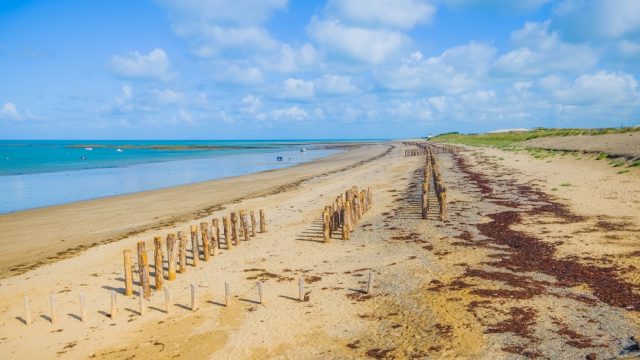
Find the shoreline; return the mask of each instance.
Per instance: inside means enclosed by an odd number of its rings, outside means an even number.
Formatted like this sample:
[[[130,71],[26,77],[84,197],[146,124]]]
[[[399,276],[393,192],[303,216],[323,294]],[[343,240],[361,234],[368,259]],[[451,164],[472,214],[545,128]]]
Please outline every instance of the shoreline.
[[[237,176],[216,179],[152,190],[111,196],[13,212],[0,215],[0,244],[4,251],[0,259],[0,279],[18,275],[47,264],[71,257],[92,247],[120,240],[148,230],[162,228],[193,217],[200,217],[213,211],[223,209],[223,204],[231,204],[247,198],[267,195],[293,188],[301,182],[325,174],[344,170],[372,160],[393,148],[392,142],[351,143],[345,150],[346,143],[338,145],[346,151],[280,169],[273,169]],[[377,153],[369,154],[368,147],[379,148]]]

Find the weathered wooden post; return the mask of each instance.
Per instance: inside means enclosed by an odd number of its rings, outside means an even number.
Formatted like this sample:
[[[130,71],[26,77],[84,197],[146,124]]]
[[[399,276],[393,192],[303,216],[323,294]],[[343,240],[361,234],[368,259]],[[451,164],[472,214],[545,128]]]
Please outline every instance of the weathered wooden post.
[[[213,256],[217,256],[221,247],[220,242],[220,232],[219,221],[217,218],[213,218],[215,219],[212,219],[212,226],[213,236],[212,234],[213,242]]]
[[[86,304],[86,299],[84,294],[82,293],[79,294],[80,314],[81,320],[82,322],[86,322],[87,321]]]
[[[227,250],[232,250],[233,246],[231,239],[231,235],[230,228],[231,224],[229,218],[225,216],[223,218],[223,227],[224,231],[225,243]]]
[[[244,238],[244,242],[250,240],[249,225],[249,221],[248,216],[244,210],[240,210],[240,219],[242,234]]]
[[[322,214],[323,222],[323,239],[324,243],[329,243],[330,241],[330,218],[329,214],[326,209],[325,209]]]
[[[196,286],[193,284],[190,285],[191,291],[191,309],[192,311],[196,311],[198,307],[196,290]]]
[[[29,326],[32,322],[31,312],[30,308],[30,304],[28,296],[25,296],[24,299],[25,320],[25,324]]]
[[[343,218],[342,233],[342,240],[349,240],[350,238],[351,225],[350,212],[350,202],[345,202],[344,207],[342,213],[343,213],[342,218]]]
[[[161,237],[154,237],[154,258],[155,280],[155,289],[158,290],[162,289],[164,276],[163,260],[163,256],[161,242]]]
[[[192,246],[192,263],[194,267],[197,267],[199,262],[199,248],[197,236],[197,226],[195,225],[190,225],[191,240]]]
[[[426,220],[428,216],[429,198],[428,200],[429,192],[429,183],[430,182],[426,181],[422,183],[422,220]]]
[[[111,297],[111,310],[110,315],[112,320],[116,320],[115,319],[117,315],[117,308],[118,310],[117,301],[116,292],[112,290],[110,293]]]
[[[49,295],[50,309],[50,320],[52,324],[54,324],[58,321],[57,320],[56,301],[55,296],[53,293],[50,293]]]
[[[304,277],[302,276],[300,276],[299,281],[299,300],[300,302],[304,301]]]
[[[149,276],[149,269],[147,255],[144,241],[138,241],[137,245],[138,257],[138,266],[140,282],[144,297],[146,298],[150,297],[151,293],[150,281]]]
[[[230,304],[231,295],[230,292],[230,287],[228,283],[226,282],[224,283],[225,291],[225,306],[229,306]]]
[[[231,212],[230,216],[231,222],[231,238],[234,245],[238,246],[240,241],[237,230],[238,228],[238,220],[237,216],[235,212]]]
[[[177,234],[179,243],[178,262],[179,264],[178,273],[184,273],[187,271],[186,264],[186,255],[187,239],[185,234],[181,231],[180,230]]]
[[[166,314],[169,314],[170,312],[170,291],[168,287],[166,287],[164,288],[165,306],[165,310]]]
[[[210,256],[210,253],[209,248],[210,242],[209,227],[207,222],[201,222],[200,224],[201,236],[203,248],[203,259],[205,262],[209,260]]]
[[[441,222],[445,222],[447,218],[447,214],[446,193],[446,189],[443,185],[440,190],[440,212]]]
[[[175,234],[171,233],[167,235],[167,246],[168,269],[167,280],[171,281],[175,280],[176,276],[176,238]]]
[[[267,231],[265,214],[263,209],[260,209],[259,212],[260,233],[264,233]]]
[[[264,296],[262,282],[258,280],[257,285],[259,297],[259,302],[260,304],[264,304]]]
[[[124,293],[125,296],[131,296],[133,293],[133,283],[132,268],[131,251],[127,249],[123,251],[124,263],[125,290]]]
[[[250,211],[251,227],[251,237],[255,237],[256,235],[256,227],[257,227],[256,223],[256,219],[255,214],[253,210]]]
[[[373,290],[374,276],[374,275],[373,271],[370,271],[368,281],[366,293],[369,294],[371,294]]]

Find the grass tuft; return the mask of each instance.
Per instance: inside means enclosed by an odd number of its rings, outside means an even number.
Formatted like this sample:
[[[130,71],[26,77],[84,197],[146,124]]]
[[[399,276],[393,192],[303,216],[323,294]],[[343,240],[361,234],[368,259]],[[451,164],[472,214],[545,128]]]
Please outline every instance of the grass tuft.
[[[565,187],[573,186],[572,185],[572,184],[568,182],[563,182],[565,183],[561,183],[560,186]]]

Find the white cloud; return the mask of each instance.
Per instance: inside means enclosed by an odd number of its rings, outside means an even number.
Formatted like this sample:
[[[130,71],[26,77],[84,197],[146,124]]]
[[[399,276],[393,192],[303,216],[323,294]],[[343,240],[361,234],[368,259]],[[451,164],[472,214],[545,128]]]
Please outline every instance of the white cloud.
[[[174,30],[178,36],[195,38],[198,44],[192,51],[194,55],[205,58],[217,56],[222,49],[243,49],[251,51],[266,51],[278,49],[279,44],[265,29],[257,27],[225,27],[216,25],[201,23],[188,23],[186,24],[174,26]]]
[[[250,85],[257,85],[264,82],[264,76],[262,71],[257,67],[240,63],[228,62],[221,62],[214,67],[214,75],[218,81],[229,84],[249,86]]]
[[[299,79],[290,78],[284,81],[281,96],[286,99],[295,100],[309,100],[315,97],[315,87],[313,82]]]
[[[160,49],[154,49],[146,55],[135,51],[129,53],[125,55],[114,55],[111,59],[111,67],[114,72],[121,76],[132,78],[153,79],[166,81],[173,77],[171,70],[171,64],[164,50]]]
[[[309,119],[309,114],[303,109],[297,106],[294,106],[275,110],[273,114],[274,119],[279,120],[288,120],[301,121]]]
[[[183,103],[185,99],[185,95],[183,93],[175,91],[168,89],[163,90],[154,90],[153,92],[157,98],[158,103],[162,105],[170,105]]]
[[[349,76],[325,75],[315,80],[316,86],[320,92],[325,94],[336,95],[341,95],[354,93],[359,91],[357,87],[352,83],[352,78]]]
[[[0,118],[3,118],[13,120],[22,120],[22,115],[21,117],[15,105],[16,104],[14,104],[10,102],[6,102],[0,110]]]
[[[321,57],[317,50],[310,43],[306,43],[301,46],[295,47],[288,44],[281,44],[279,51],[271,56],[262,58],[261,62],[263,67],[275,70],[284,73],[290,73],[314,67],[318,65],[321,61]]]
[[[419,23],[429,22],[435,13],[435,7],[425,1],[417,0],[379,0],[375,1],[367,0],[330,0],[327,5],[328,10],[348,22],[362,25],[387,26],[403,29],[411,29]]]
[[[459,8],[490,9],[505,11],[515,11],[517,12],[534,10],[544,5],[553,1],[554,0],[443,0],[450,7],[455,9]]]
[[[393,54],[397,53],[411,42],[409,37],[403,33],[394,30],[374,29],[345,25],[336,20],[321,20],[313,19],[308,29],[312,37],[327,50],[332,53],[339,55],[343,55],[349,58],[366,63],[377,64],[382,63]]]
[[[613,73],[605,71],[599,71],[595,73],[582,75],[575,80],[569,87],[560,88],[554,91],[554,96],[564,104],[577,105],[595,105],[599,104],[622,105],[640,105],[640,98],[637,90],[638,82],[632,75],[624,73]]]
[[[578,42],[605,41],[632,37],[640,39],[640,1],[634,0],[565,0],[555,7],[552,18],[552,27],[558,30],[564,39]]]
[[[273,12],[286,9],[288,0],[157,0],[161,3],[181,17],[190,18],[199,18],[211,21],[244,24],[255,24],[263,22],[270,17]]]

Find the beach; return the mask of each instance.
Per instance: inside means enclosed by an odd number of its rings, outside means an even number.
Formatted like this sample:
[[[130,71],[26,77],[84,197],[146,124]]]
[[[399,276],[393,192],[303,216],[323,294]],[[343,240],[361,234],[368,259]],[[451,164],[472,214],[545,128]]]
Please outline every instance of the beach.
[[[421,219],[420,199],[424,156],[404,156],[416,147],[395,142],[351,146],[344,152],[288,168],[157,190],[1,215],[0,351],[10,358],[188,359],[199,358],[224,359],[410,358],[487,359],[616,357],[632,348],[640,329],[640,302],[637,251],[640,195],[636,188],[640,177],[636,168],[626,174],[591,156],[558,155],[540,160],[525,152],[466,147],[436,155],[447,190],[448,219],[443,223],[434,205],[425,220]],[[177,280],[163,282],[172,291],[168,313],[163,291],[153,291],[141,317],[136,284],[134,296],[124,296],[123,249],[135,252],[137,241],[144,241],[151,258],[155,235],[165,239],[169,233],[189,232],[189,226],[241,210],[265,210],[267,231],[178,274]],[[352,186],[373,191],[373,202],[346,241],[334,235],[329,243],[323,242],[321,211]],[[118,316],[110,317],[110,291],[117,292]],[[81,321],[78,298],[81,293],[87,298],[87,318]],[[51,323],[48,294],[55,295],[57,320]],[[24,296],[29,298],[33,323],[25,325]],[[191,309],[191,284],[197,291],[197,309]],[[304,301],[299,301],[299,277],[304,278]],[[375,278],[371,293],[365,292],[370,272]],[[256,282],[262,281],[264,301],[260,303]],[[230,303],[225,304],[225,282],[231,289]]]

